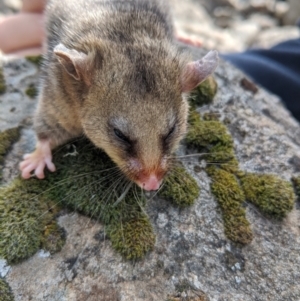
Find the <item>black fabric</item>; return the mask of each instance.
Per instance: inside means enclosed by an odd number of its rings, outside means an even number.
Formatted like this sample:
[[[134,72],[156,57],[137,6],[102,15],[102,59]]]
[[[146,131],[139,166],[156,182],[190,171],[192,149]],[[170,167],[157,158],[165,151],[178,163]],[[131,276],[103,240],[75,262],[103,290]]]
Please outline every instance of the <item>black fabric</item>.
[[[264,49],[253,49],[242,53],[226,54],[221,55],[224,59],[229,61],[234,65],[243,71],[256,82],[271,92],[278,95],[284,102],[293,115],[300,121],[300,39],[286,41],[266,50]]]

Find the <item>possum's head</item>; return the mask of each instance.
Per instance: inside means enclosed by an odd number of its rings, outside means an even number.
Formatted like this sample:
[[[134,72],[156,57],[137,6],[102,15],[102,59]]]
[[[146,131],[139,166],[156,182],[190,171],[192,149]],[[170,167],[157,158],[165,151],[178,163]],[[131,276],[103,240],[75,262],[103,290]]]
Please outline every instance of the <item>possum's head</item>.
[[[187,126],[188,106],[186,98],[187,94],[213,72],[217,65],[217,53],[213,51],[206,55],[202,60],[188,63],[172,50],[168,52],[163,49],[147,51],[138,49],[124,49],[116,54],[111,50],[103,51],[99,54],[88,54],[67,48],[60,44],[56,47],[54,51],[59,61],[73,81],[80,81],[85,87],[85,94],[81,98],[80,110],[81,122],[86,134],[94,144],[103,149],[120,168],[128,178],[136,183],[145,190],[157,190],[170,166],[170,157],[186,133]]]

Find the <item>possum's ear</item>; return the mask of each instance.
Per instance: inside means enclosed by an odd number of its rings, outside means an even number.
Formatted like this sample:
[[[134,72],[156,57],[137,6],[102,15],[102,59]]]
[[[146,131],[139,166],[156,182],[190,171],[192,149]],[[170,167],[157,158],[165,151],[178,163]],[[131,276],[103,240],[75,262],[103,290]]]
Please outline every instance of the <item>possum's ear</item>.
[[[210,75],[214,72],[218,64],[218,53],[215,49],[207,54],[200,60],[189,63],[186,65],[181,75],[181,84],[182,92],[189,92],[199,85],[203,81]]]
[[[92,69],[92,65],[91,58],[87,54],[78,51],[74,49],[69,49],[62,44],[58,44],[54,49],[54,52],[58,59],[58,60],[68,73],[70,75],[75,79],[79,81],[81,80],[85,82],[87,85],[91,85]]]

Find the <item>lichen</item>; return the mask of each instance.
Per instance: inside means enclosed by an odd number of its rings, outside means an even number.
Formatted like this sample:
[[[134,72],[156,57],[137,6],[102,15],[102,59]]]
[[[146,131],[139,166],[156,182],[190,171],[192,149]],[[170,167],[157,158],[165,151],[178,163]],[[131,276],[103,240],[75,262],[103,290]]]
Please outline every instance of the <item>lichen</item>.
[[[293,208],[295,197],[292,185],[290,182],[283,180],[277,176],[269,174],[257,174],[247,173],[240,178],[242,187],[244,191],[246,199],[250,202],[257,206],[262,212],[268,216],[273,218],[280,219],[284,218]]]
[[[0,277],[0,301],[14,301],[14,297],[12,292],[11,289],[8,284],[4,279]]]
[[[199,187],[193,177],[190,176],[183,167],[178,166],[173,168],[171,172],[165,177],[164,181],[164,185],[159,195],[164,198],[170,201],[176,205],[180,207],[184,207],[192,205],[197,197],[199,196],[199,191],[200,191]]]
[[[7,153],[13,144],[15,142],[19,139],[20,133],[20,129],[21,128],[18,127],[14,128],[8,129],[2,132],[0,132],[0,181],[2,178],[2,166],[4,162],[4,158]]]
[[[43,57],[40,55],[36,56],[28,56],[27,55],[26,60],[38,66],[40,66],[43,60]]]
[[[212,192],[215,196],[221,209],[224,223],[225,235],[231,240],[235,242],[243,244],[247,244],[251,242],[253,238],[252,230],[251,230],[249,221],[247,220],[245,210],[243,207],[243,203],[245,199],[244,194],[235,175],[224,170],[218,168],[214,166],[207,167],[207,172],[210,177],[212,182],[211,187]]]
[[[209,301],[209,299],[206,294],[202,291],[199,290],[195,291],[187,279],[182,279],[184,280],[179,281],[175,286],[176,293],[172,295],[168,295],[167,300],[165,301]]]
[[[203,82],[194,89],[191,94],[189,99],[190,103],[193,107],[196,106],[203,106],[203,105],[212,103],[214,97],[217,91],[217,84],[215,80],[212,76],[210,76]]]
[[[5,93],[6,89],[6,85],[4,76],[3,71],[2,67],[1,69],[0,67],[0,95]]]
[[[35,85],[34,84],[30,84],[26,90],[25,92],[27,96],[29,96],[31,98],[35,98],[37,96],[38,92],[38,91]]]

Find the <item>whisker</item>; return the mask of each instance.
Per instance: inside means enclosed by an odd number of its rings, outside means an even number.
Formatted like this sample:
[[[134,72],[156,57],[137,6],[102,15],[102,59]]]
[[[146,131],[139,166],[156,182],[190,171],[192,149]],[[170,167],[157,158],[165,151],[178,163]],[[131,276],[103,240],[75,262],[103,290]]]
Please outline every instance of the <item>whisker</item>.
[[[114,206],[118,205],[125,197],[132,186],[133,184],[134,183],[130,182],[129,183],[126,187],[124,191],[116,201],[113,205]]]

